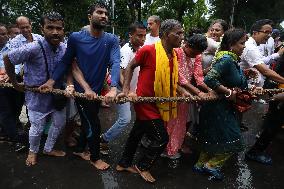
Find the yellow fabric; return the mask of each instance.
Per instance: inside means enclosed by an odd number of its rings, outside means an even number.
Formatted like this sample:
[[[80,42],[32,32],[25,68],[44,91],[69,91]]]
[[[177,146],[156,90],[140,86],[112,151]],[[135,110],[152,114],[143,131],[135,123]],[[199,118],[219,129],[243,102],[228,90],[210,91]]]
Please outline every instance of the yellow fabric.
[[[215,154],[209,154],[205,152],[202,151],[199,156],[198,162],[195,165],[199,167],[203,167],[207,162],[212,168],[222,167],[224,164],[232,155],[231,153]]]
[[[162,45],[161,41],[159,41],[155,43],[156,55],[156,68],[155,75],[154,88],[155,96],[158,97],[176,97],[176,93],[178,78],[178,63],[176,54],[174,50],[173,51],[173,71],[171,76],[170,70],[170,62],[164,49]],[[161,115],[161,118],[165,121],[169,121],[171,117],[172,118],[175,118],[177,115],[177,103],[175,102],[169,102],[167,103],[157,103],[157,106]],[[171,82],[171,78],[172,76],[172,84]]]
[[[279,88],[282,89],[284,88],[284,84],[279,84]]]

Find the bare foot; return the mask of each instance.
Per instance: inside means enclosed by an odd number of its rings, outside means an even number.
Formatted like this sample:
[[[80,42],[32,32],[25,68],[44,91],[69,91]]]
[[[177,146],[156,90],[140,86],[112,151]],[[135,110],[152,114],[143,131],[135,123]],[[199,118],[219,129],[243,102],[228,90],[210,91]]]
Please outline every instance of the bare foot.
[[[62,157],[66,155],[67,154],[63,151],[57,150],[53,150],[49,152],[43,151],[43,154],[51,156],[60,157]]]
[[[72,153],[77,156],[78,156],[84,160],[89,161],[90,161],[90,153],[86,152],[79,153],[75,152]]]
[[[92,161],[89,162],[98,169],[101,170],[105,170],[109,168],[110,166],[110,165],[100,159],[94,162]]]
[[[132,173],[138,173],[135,167],[129,167],[125,168],[119,165],[117,165],[116,168],[116,170],[122,172],[122,171],[126,171]]]
[[[154,183],[156,181],[153,177],[149,171],[140,171],[136,165],[133,167],[135,167],[137,171],[146,182]]]
[[[32,166],[36,164],[37,162],[37,154],[30,151],[29,152],[28,156],[26,160],[26,165],[28,166]]]

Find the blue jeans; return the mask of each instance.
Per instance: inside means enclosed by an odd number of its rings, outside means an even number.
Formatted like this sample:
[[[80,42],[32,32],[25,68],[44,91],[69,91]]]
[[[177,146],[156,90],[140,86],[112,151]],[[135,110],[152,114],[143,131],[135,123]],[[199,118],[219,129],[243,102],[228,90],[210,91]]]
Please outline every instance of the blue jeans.
[[[131,103],[127,102],[123,104],[117,104],[116,107],[118,114],[118,118],[114,125],[105,133],[104,132],[103,136],[102,136],[104,140],[109,142],[110,141],[114,139],[121,133],[122,129],[123,129],[129,124],[131,120],[131,115],[130,104]]]

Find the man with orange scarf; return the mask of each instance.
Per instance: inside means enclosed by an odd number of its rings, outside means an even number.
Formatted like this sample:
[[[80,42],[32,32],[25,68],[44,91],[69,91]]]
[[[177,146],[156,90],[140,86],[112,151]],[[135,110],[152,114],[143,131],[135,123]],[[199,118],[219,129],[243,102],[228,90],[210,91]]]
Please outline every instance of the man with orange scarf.
[[[118,95],[118,98],[129,96],[139,96],[173,97],[176,96],[177,83],[178,79],[178,64],[176,55],[173,49],[179,47],[183,38],[183,30],[181,25],[177,20],[169,19],[161,23],[160,34],[161,40],[152,45],[147,45],[138,50],[135,57],[128,65],[125,71],[125,80],[122,93]],[[130,133],[121,159],[116,168],[119,171],[138,172],[145,181],[150,182],[154,182],[155,180],[149,171],[155,161],[163,151],[168,141],[168,135],[163,122],[175,117],[177,112],[176,103],[138,103],[134,105],[136,116],[136,121]],[[132,77],[133,71],[138,66],[140,66],[140,70],[136,92],[136,94],[129,94],[130,82]],[[136,165],[132,166],[132,161],[140,141],[142,145],[141,144],[142,151]]]

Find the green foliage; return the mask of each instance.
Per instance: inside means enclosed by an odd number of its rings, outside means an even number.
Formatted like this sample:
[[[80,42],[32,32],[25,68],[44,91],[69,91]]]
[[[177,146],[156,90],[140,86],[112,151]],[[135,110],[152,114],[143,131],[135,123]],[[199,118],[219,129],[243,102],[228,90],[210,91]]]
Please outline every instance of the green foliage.
[[[12,0],[6,1],[0,0],[0,9],[1,7],[0,16],[1,14],[0,22],[5,24],[14,23],[16,18],[21,15],[27,16],[33,23],[33,31],[38,33],[40,29],[39,26],[39,21],[42,14],[51,11],[56,11],[60,13],[64,16],[65,20],[65,31],[77,31],[88,23],[87,14],[87,9],[89,5],[94,1],[92,0],[79,0],[81,1],[75,0]]]
[[[147,0],[115,0],[115,15],[113,20],[111,13],[110,16],[111,24],[116,27],[114,32],[122,36],[126,36],[128,26],[131,23],[138,20],[146,20],[151,15],[156,14],[160,16],[162,20],[172,18],[176,19],[184,23],[185,28],[194,27],[203,27],[207,24],[205,16],[207,9],[203,0],[199,0],[195,3],[191,0]],[[21,15],[24,15],[30,18],[33,22],[33,32],[39,32],[39,20],[41,15],[46,12],[53,11],[57,11],[63,15],[65,19],[65,31],[77,31],[88,23],[87,14],[87,8],[94,0],[14,0],[0,0],[0,22],[5,23],[14,23],[16,18]],[[112,0],[105,0],[110,5]],[[111,32],[111,27],[107,29]],[[110,13],[112,12],[110,8]]]
[[[197,28],[201,29],[205,31],[208,26],[208,22],[206,18],[205,17],[207,13],[208,12],[207,7],[205,4],[205,0],[198,0],[194,5],[192,13],[188,13],[183,16],[183,22],[185,29],[193,28]]]
[[[48,1],[40,0],[36,1],[32,0],[11,0],[9,1],[0,1],[1,15],[0,22],[6,24],[15,23],[15,19],[19,16],[21,15],[29,17],[33,23],[33,26],[37,28],[38,31],[38,25],[42,12],[47,9],[50,9],[51,7]]]
[[[150,4],[148,10],[147,8],[148,14],[143,13],[145,17],[147,17],[153,14],[159,15],[161,18],[163,20],[171,18],[176,19],[183,23],[185,29],[190,29],[188,28],[196,27],[202,29],[207,27],[207,20],[205,16],[207,12],[207,8],[205,4],[205,0],[197,0],[195,4],[192,0],[178,0],[174,1],[170,0],[157,0]]]
[[[257,20],[266,18],[271,19],[278,25],[279,23],[283,21],[284,15],[283,9],[284,5],[284,1],[274,0],[268,0],[270,1],[262,0],[225,0],[227,1],[221,0],[209,0],[212,6],[209,12],[212,14],[211,19],[220,18],[226,20],[230,24],[230,16],[232,15],[233,1],[235,1],[235,5],[234,20],[233,25],[236,27],[242,27],[248,31],[253,23]]]

